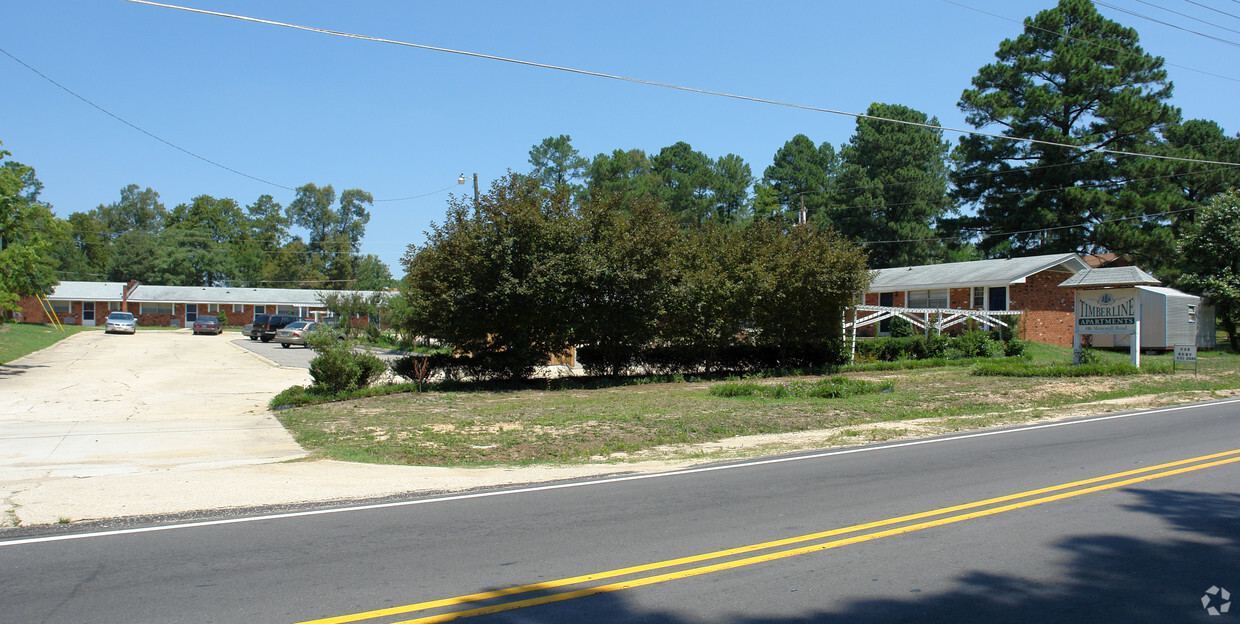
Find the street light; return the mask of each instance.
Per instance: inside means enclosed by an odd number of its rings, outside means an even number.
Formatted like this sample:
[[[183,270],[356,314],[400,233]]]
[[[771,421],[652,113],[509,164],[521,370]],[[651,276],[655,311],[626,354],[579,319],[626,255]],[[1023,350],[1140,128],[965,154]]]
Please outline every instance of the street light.
[[[479,196],[478,175],[476,172],[472,174],[473,179],[474,201],[475,213],[477,217],[479,205]],[[458,185],[462,185],[465,184],[466,178],[463,172],[458,178]]]

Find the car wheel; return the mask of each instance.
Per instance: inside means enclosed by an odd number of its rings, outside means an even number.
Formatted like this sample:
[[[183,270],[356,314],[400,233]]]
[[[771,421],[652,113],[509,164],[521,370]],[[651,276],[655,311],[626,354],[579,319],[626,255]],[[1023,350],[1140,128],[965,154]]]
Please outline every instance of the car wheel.
[[[258,338],[255,336],[249,336],[250,340],[255,341],[257,341]]]
[[[290,348],[291,345],[288,343],[281,343],[282,348],[286,348],[284,349]]]
[[[261,342],[266,343],[271,342],[272,338],[264,336],[261,338]]]

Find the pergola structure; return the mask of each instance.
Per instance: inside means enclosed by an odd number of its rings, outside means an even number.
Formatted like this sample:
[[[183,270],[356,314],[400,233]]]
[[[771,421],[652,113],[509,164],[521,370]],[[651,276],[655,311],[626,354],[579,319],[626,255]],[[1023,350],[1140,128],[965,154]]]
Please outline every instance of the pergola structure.
[[[939,335],[945,329],[972,321],[985,327],[996,326],[1003,328],[1010,328],[1010,322],[1006,322],[999,317],[1008,317],[1023,314],[1020,310],[991,311],[987,310],[966,310],[946,308],[912,308],[872,305],[856,305],[852,307],[853,317],[851,321],[844,321],[844,332],[850,336],[850,363],[855,357],[857,330],[892,318],[901,318],[922,329],[927,337],[932,329]]]

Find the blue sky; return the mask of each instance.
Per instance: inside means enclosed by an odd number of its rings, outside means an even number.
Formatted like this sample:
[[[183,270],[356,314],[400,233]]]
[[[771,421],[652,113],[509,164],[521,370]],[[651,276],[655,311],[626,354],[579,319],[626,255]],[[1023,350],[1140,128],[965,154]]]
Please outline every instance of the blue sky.
[[[441,219],[449,193],[472,193],[472,185],[456,186],[457,175],[478,173],[483,188],[509,170],[528,171],[528,149],[546,137],[567,133],[583,156],[637,147],[652,153],[681,140],[712,157],[738,153],[759,177],[779,147],[798,133],[838,146],[852,136],[854,118],[695,94],[419,49],[322,35],[112,0],[43,0],[7,4],[0,28],[0,48],[101,108],[178,147],[272,185],[233,173],[176,150],[85,103],[10,58],[0,54],[0,140],[15,160],[33,166],[45,187],[43,196],[61,217],[115,201],[128,183],[156,189],[169,209],[202,193],[249,204],[264,193],[287,205],[296,187],[308,182],[368,190],[378,200],[429,196],[374,204],[362,251],[379,255],[400,276],[399,259],[409,243],[421,243],[431,221]],[[1001,40],[1019,35],[1019,21],[1055,4],[1050,0],[957,0],[999,18],[940,0],[673,2],[283,1],[169,0],[185,6],[857,113],[876,101],[907,105],[937,117],[944,126],[966,127],[956,103],[979,67],[991,62]],[[1157,0],[1160,6],[1210,23],[1198,22],[1137,0],[1108,0],[1099,12],[1139,31],[1145,51],[1165,58],[1184,117],[1217,120],[1231,135],[1240,130],[1240,47],[1204,36],[1240,42],[1240,19],[1198,7],[1198,3],[1240,16],[1235,0]],[[1127,14],[1122,9],[1174,24],[1196,34]]]

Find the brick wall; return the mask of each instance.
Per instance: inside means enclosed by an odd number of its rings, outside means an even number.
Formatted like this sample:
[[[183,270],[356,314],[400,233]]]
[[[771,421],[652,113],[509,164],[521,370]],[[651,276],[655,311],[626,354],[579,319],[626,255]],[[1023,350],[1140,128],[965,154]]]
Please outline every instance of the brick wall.
[[[48,323],[50,321],[41,304],[35,297],[26,297],[19,300],[20,316],[22,322],[33,323]]]
[[[1070,273],[1046,271],[1028,277],[1025,283],[1011,285],[1008,290],[1009,309],[1023,311],[1019,321],[1021,337],[1028,340],[1063,346],[1071,346],[1073,335],[1074,313],[1073,290],[1059,288],[1059,284],[1070,277]],[[972,306],[972,288],[949,288],[949,307],[953,309],[984,309]],[[879,292],[870,292],[865,295],[865,303],[869,305],[879,305]],[[904,292],[895,292],[893,306],[900,307],[905,305]],[[859,336],[874,336],[872,326],[859,330]]]
[[[1074,295],[1071,289],[1059,288],[1059,284],[1071,276],[1067,273],[1047,271],[1030,276],[1025,283],[1011,285],[1009,292],[1009,309],[1024,311],[1020,320],[1021,337],[1028,340],[1061,346],[1072,346],[1074,315]]]

